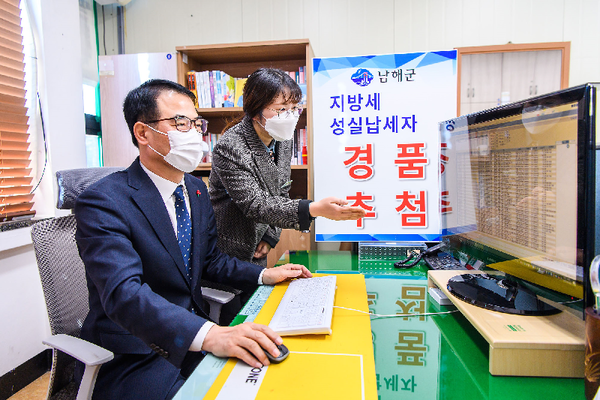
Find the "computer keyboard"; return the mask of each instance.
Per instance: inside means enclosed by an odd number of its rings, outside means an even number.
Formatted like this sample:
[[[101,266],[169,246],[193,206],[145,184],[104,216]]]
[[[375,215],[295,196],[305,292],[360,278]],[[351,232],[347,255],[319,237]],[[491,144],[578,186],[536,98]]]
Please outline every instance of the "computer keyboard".
[[[336,283],[336,275],[292,280],[289,285],[270,323],[269,327],[282,336],[289,335],[312,334],[330,334]]]
[[[461,270],[468,269],[468,267],[464,266],[457,260],[449,254],[441,252],[436,255],[427,255],[423,258],[430,268],[438,270]]]

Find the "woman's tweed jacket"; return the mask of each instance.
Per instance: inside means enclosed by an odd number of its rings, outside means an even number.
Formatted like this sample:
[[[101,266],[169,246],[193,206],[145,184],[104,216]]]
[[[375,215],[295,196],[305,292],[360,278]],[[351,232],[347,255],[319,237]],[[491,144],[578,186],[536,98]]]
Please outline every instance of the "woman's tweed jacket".
[[[288,193],[291,186],[290,176],[291,172],[292,140],[276,143],[276,163],[272,160],[266,148],[254,129],[251,119],[245,116],[242,121],[225,132],[218,141],[213,151],[212,168],[209,180],[209,191],[216,218],[218,235],[218,248],[227,254],[245,261],[250,261],[266,266],[266,256],[262,259],[252,259],[259,241],[264,240],[274,246],[279,240],[281,229],[299,229],[299,200],[291,200]]]

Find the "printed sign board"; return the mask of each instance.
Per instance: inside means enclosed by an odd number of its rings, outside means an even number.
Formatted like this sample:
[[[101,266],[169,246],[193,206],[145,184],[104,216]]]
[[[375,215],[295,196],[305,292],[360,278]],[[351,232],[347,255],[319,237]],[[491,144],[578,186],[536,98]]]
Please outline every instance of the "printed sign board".
[[[346,199],[350,205],[363,207],[366,212],[366,217],[356,221],[333,221],[323,218],[316,219],[316,241],[434,241],[440,238],[440,198],[438,177],[441,161],[438,123],[456,116],[457,87],[456,74],[457,51],[452,51],[313,59],[313,147],[315,199],[334,196]]]

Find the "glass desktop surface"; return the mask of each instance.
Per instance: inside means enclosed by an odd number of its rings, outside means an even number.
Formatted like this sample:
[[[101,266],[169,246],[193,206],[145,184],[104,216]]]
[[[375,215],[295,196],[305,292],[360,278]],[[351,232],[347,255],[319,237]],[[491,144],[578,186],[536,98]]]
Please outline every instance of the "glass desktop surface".
[[[328,251],[321,250],[317,251],[292,251],[277,262],[277,266],[287,263],[291,263],[304,265],[310,272],[318,272],[328,273],[339,272],[354,273],[358,272],[358,261],[357,256],[348,251]]]
[[[492,376],[489,372],[489,344],[460,312],[455,313],[428,317],[395,318],[373,318],[371,323],[379,400],[393,399],[444,400],[505,400],[509,398],[522,400],[535,399],[585,400],[584,379]],[[362,273],[365,277],[369,310],[379,314],[438,312],[456,310],[453,306],[439,306],[427,293],[427,267],[423,261],[409,269],[397,269],[393,267],[393,260],[359,262],[356,253],[332,251],[300,251],[289,255],[289,262],[305,265],[311,272]],[[417,354],[417,360],[408,356],[410,352]]]
[[[396,399],[442,400],[447,399],[473,400],[538,399],[584,400],[584,379],[554,378],[513,377],[492,376],[489,371],[488,343],[459,311],[451,314],[423,317],[372,318],[371,325],[373,334],[377,385],[379,400]],[[394,279],[387,276],[365,276],[370,311],[381,314],[436,312],[455,310],[453,306],[448,307],[438,306],[426,292],[427,280],[408,276],[404,279],[401,271]]]
[[[435,400],[455,400],[557,399],[585,400],[584,379],[554,378],[513,377],[492,376],[489,372],[489,345],[470,323],[459,311],[451,314],[422,317],[411,317],[373,318],[371,322],[378,394],[378,400],[396,399]],[[326,251],[298,251],[291,254],[283,261],[305,265],[311,272],[336,273],[364,273],[369,310],[379,314],[416,313],[430,313],[454,310],[454,306],[446,307],[436,304],[427,293],[427,268],[423,262],[410,269],[396,270],[390,260],[382,261],[379,265],[358,263],[358,255],[348,252]],[[194,372],[176,396],[176,400],[202,399],[226,360],[208,355]],[[236,318],[232,325],[244,322],[245,318]]]

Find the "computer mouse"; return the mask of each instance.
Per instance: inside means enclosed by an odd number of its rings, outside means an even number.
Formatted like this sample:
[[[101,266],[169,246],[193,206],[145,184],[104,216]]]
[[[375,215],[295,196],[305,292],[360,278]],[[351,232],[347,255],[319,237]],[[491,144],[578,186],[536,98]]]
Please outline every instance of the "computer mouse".
[[[278,350],[280,351],[280,355],[278,357],[274,357],[267,351],[263,349],[266,355],[272,364],[273,363],[279,363],[286,359],[289,354],[289,351],[287,347],[283,344],[279,345],[277,345]]]

